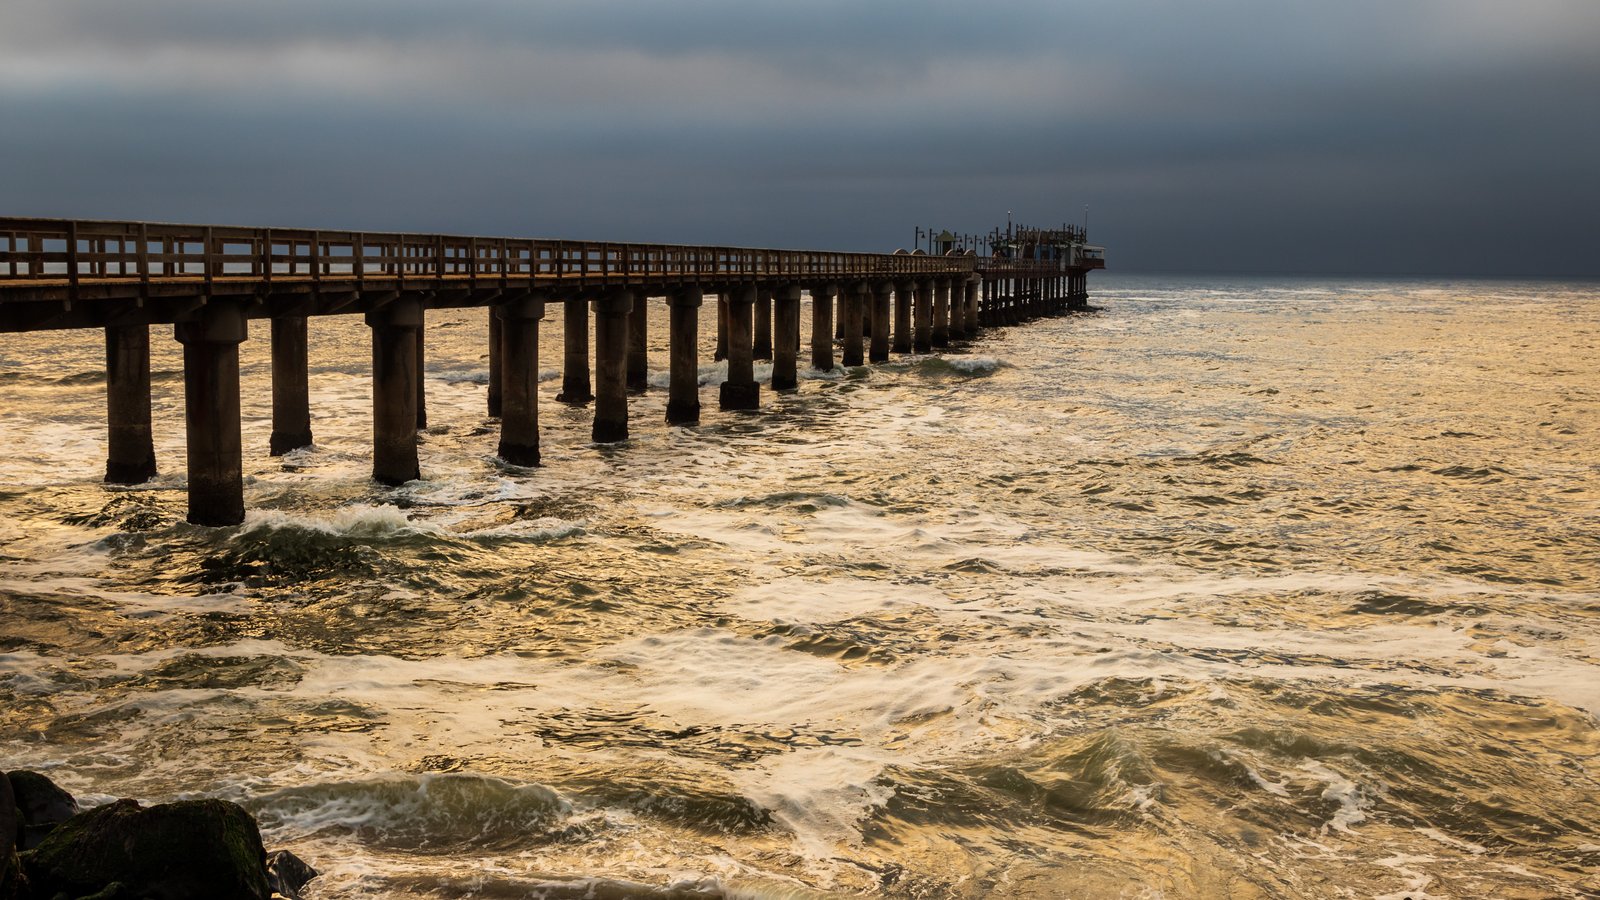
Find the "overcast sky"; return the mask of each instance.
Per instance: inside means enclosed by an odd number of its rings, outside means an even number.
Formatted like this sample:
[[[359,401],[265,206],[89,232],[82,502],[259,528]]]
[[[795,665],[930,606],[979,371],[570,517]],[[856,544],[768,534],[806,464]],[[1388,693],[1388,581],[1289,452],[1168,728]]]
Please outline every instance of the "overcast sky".
[[[0,5],[0,214],[852,249],[890,249],[911,243],[916,225],[982,232],[1007,217],[1040,225],[1083,220],[1119,271],[1600,275],[1600,0],[1151,0],[943,2],[667,0],[5,0]]]

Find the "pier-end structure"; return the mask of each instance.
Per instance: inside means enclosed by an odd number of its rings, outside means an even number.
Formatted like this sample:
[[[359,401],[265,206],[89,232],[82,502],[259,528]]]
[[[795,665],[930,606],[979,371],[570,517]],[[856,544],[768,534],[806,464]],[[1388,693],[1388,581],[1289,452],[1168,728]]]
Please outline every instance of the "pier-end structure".
[[[628,395],[646,387],[645,336],[653,299],[664,301],[671,341],[667,422],[682,425],[699,421],[698,328],[704,298],[716,295],[719,357],[729,363],[718,397],[722,409],[755,410],[761,400],[753,364],[759,352],[773,360],[771,390],[794,390],[801,344],[801,299],[808,292],[812,302],[810,365],[832,369],[836,343],[844,366],[889,359],[891,339],[896,352],[924,352],[999,326],[1088,307],[1086,272],[1105,266],[1103,249],[1087,245],[1080,230],[1013,230],[983,256],[967,245],[893,254],[0,217],[0,333],[99,328],[106,340],[108,444],[106,482],[136,484],[156,474],[151,418],[150,327],[170,325],[183,348],[189,522],[204,525],[238,525],[244,518],[238,346],[266,319],[271,346],[272,430],[267,451],[275,456],[312,443],[308,385],[308,321],[324,315],[362,315],[372,332],[373,478],[391,485],[420,477],[417,431],[426,421],[423,368],[428,310],[471,307],[490,309],[488,414],[500,418],[499,456],[514,466],[540,463],[538,415],[539,325],[550,303],[562,307],[565,341],[560,402],[594,405],[592,440],[612,443],[629,437]]]

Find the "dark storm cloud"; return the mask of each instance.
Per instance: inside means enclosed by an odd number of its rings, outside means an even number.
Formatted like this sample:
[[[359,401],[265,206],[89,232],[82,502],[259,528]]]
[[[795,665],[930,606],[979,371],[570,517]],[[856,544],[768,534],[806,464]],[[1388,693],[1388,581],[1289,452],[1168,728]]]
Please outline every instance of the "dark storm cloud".
[[[1013,210],[1020,220],[1049,224],[1091,213],[1091,228],[1121,269],[1600,274],[1600,256],[1589,247],[1599,192],[1600,5],[1588,1],[1499,4],[1465,0],[1310,5],[1284,2],[954,3],[549,2],[376,0],[241,2],[7,0],[0,16],[0,212],[865,248],[905,245],[917,223],[981,231]]]

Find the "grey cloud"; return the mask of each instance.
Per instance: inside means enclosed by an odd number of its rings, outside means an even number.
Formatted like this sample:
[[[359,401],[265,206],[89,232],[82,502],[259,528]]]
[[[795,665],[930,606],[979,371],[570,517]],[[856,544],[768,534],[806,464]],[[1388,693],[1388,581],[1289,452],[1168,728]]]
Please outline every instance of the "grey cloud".
[[[1600,197],[1597,181],[1600,3],[1547,0],[1511,5],[1465,0],[1304,5],[1254,0],[988,4],[643,2],[235,2],[8,0],[0,17],[0,207],[18,213],[892,249],[919,223],[983,230],[1012,208],[1023,221],[1076,220],[1090,203],[1094,238],[1110,245],[1118,267],[1157,269],[1600,273],[1598,257],[1582,241]],[[1517,252],[1485,253],[1484,222]]]

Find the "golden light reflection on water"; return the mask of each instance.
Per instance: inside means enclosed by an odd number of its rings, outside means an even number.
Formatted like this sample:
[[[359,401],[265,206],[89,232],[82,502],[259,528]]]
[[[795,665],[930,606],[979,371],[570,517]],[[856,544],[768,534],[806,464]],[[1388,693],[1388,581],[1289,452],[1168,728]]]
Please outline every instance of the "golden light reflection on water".
[[[1099,292],[1107,312],[992,334],[958,354],[806,381],[755,418],[715,413],[688,432],[660,426],[664,390],[635,399],[635,440],[619,449],[586,446],[587,412],[544,404],[545,468],[528,474],[498,467],[482,409],[482,314],[441,312],[430,319],[430,420],[422,484],[382,492],[366,481],[367,399],[360,324],[333,319],[313,328],[317,449],[280,462],[248,455],[250,524],[222,532],[183,526],[178,385],[158,377],[157,427],[165,479],[146,491],[101,488],[97,337],[8,337],[0,349],[0,455],[7,460],[0,523],[0,740],[8,765],[46,766],[79,792],[159,798],[200,790],[247,801],[276,845],[292,846],[327,870],[319,897],[524,895],[539,876],[605,876],[659,887],[690,875],[767,896],[866,892],[892,896],[1575,896],[1597,889],[1596,644],[1600,591],[1600,291],[1556,284],[1197,283],[1123,279]],[[268,428],[263,346],[246,344],[245,444],[261,449]],[[157,369],[176,368],[174,349],[157,337]]]

